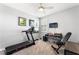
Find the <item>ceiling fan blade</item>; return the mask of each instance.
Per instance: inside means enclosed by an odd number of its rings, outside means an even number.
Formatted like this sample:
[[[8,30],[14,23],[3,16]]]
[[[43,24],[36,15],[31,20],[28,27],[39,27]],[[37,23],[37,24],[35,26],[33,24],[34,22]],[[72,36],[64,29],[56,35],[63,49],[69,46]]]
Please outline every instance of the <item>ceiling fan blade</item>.
[[[43,6],[43,3],[40,3],[39,6]]]
[[[53,9],[55,7],[51,6],[47,6],[49,7],[43,7],[46,9]]]
[[[39,8],[40,10],[40,8],[45,9],[53,9],[55,7],[51,6],[44,6],[43,3],[38,4],[40,5]]]

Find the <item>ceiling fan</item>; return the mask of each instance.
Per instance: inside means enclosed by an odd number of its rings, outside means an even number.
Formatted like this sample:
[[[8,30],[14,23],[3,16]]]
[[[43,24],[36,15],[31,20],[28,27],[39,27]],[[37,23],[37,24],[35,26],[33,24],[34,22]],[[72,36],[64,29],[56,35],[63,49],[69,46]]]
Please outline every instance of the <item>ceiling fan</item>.
[[[44,6],[44,3],[40,3],[38,8],[40,12],[41,11],[44,11],[46,9],[53,9],[55,7],[51,6]]]

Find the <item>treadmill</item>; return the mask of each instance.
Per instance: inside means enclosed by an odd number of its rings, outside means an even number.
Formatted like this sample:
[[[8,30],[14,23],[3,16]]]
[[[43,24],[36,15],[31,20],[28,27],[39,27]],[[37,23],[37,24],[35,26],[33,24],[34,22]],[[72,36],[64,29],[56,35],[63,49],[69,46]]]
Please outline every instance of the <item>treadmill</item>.
[[[27,45],[31,44],[35,44],[34,38],[32,34],[34,30],[34,27],[31,27],[31,28],[27,30],[23,30],[22,32],[26,32],[25,33],[27,37],[28,41],[26,41]],[[32,40],[30,38],[28,34],[32,35],[31,36]]]
[[[9,55],[20,50],[24,48],[31,47],[29,46],[35,45],[35,43],[34,38],[32,34],[34,29],[34,27],[32,27],[27,30],[21,31],[24,32],[26,34],[28,41],[23,42],[9,46],[5,48],[5,54],[8,55]],[[32,39],[31,41],[28,34],[30,34]]]

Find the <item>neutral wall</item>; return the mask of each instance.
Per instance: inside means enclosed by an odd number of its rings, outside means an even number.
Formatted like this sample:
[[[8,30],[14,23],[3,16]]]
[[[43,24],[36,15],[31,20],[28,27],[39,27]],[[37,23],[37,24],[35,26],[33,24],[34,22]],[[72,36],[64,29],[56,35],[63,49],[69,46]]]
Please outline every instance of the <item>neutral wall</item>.
[[[0,49],[3,49],[7,46],[19,43],[25,41],[24,36],[22,35],[24,35],[21,31],[28,28],[30,26],[26,25],[28,26],[24,26],[22,27],[23,26],[18,26],[18,18],[19,16],[24,17],[28,19],[35,19],[37,20],[37,18],[32,17],[32,16],[27,14],[15,9],[8,7],[4,5],[0,4]],[[37,33],[38,34],[33,34],[35,39],[39,38],[39,34]],[[28,22],[28,21],[27,19],[27,24]]]
[[[41,28],[42,26],[41,31],[41,38],[45,33],[52,32],[52,33],[57,32],[62,33],[64,35],[68,32],[72,32],[72,36],[71,36],[70,40],[75,42],[79,42],[79,6],[77,6],[63,11],[61,11],[57,13],[52,14],[48,16],[42,18],[41,21]],[[58,28],[57,29],[51,28],[53,29],[49,28],[49,23],[53,23],[54,22],[58,22]],[[42,27],[45,26],[44,28]],[[42,29],[43,29],[43,30],[42,31]]]

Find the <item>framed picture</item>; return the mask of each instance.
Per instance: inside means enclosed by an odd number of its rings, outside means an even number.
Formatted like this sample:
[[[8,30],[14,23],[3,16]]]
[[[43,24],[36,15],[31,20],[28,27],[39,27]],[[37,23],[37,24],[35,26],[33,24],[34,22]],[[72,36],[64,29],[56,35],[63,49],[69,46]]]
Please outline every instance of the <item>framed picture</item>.
[[[52,23],[49,23],[49,28],[58,28],[58,23],[56,22]]]
[[[34,26],[34,20],[29,20],[29,26]]]
[[[26,26],[26,18],[22,17],[18,17],[18,25],[21,26]]]

